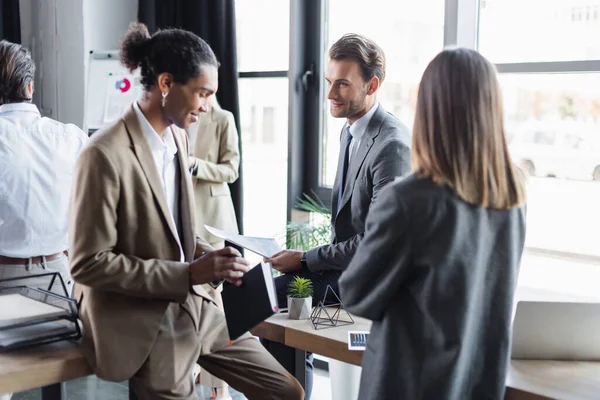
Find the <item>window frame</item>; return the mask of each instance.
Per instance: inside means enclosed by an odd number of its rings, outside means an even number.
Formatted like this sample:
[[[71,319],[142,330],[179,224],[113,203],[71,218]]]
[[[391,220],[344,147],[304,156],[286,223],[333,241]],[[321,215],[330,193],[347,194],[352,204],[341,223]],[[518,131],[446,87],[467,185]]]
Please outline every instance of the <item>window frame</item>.
[[[305,193],[316,197],[331,210],[332,188],[320,184],[323,173],[323,136],[325,132],[326,109],[321,105],[325,90],[323,72],[325,67],[327,39],[329,0],[291,0],[290,43],[290,104],[289,159],[288,220],[298,199]],[[478,0],[445,0],[444,37],[439,50],[448,45],[458,45],[475,48],[477,41],[476,31],[479,8]],[[308,70],[310,79],[303,79]]]
[[[479,30],[480,0],[446,0],[446,11],[445,24],[451,23],[445,29],[445,46],[458,46],[467,47],[479,50],[478,36]],[[600,73],[600,60],[590,60],[553,61],[531,62],[495,63],[498,74],[547,74],[560,73],[564,74],[573,73]],[[600,264],[600,257],[593,255],[569,252],[546,248],[525,246],[525,250],[530,254],[585,263]]]
[[[319,198],[323,204],[330,208],[332,189],[320,184],[323,168],[323,142],[325,111],[322,101],[324,94],[323,74],[325,61],[329,0],[290,0],[290,59],[288,75],[290,88],[289,92],[288,173],[288,221],[292,220],[292,214],[299,198],[305,193]],[[444,36],[440,48],[456,46],[478,49],[479,34],[480,0],[445,0]],[[600,60],[575,60],[573,61],[553,61],[513,63],[499,63],[495,64],[499,74],[564,73],[600,73]],[[584,254],[570,253],[548,249],[527,247],[527,251],[574,260],[600,262],[600,258]]]

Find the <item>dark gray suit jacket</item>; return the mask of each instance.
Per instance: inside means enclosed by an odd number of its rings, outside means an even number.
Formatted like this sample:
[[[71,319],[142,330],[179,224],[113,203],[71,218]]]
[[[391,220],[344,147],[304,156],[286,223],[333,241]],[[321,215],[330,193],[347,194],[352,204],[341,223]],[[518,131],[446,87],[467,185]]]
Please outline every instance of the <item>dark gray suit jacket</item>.
[[[449,399],[503,399],[507,364],[510,351],[510,332],[513,298],[525,236],[525,208],[497,210],[474,206],[463,201],[450,189],[435,184],[430,180],[411,176],[387,186],[369,213],[365,236],[352,261],[339,280],[340,292],[347,310],[356,315],[371,319],[373,323],[363,361],[369,368],[363,369],[359,398],[363,400],[378,399]]]
[[[318,247],[305,253],[308,269],[314,272],[333,270],[341,271],[348,266],[364,233],[367,214],[371,204],[383,187],[399,176],[407,175],[410,171],[410,146],[411,140],[408,128],[394,116],[386,112],[381,103],[371,119],[357,149],[354,149],[354,154],[348,167],[348,173],[342,198],[341,207],[337,208],[340,179],[343,157],[345,149],[342,145],[332,195],[332,244]]]

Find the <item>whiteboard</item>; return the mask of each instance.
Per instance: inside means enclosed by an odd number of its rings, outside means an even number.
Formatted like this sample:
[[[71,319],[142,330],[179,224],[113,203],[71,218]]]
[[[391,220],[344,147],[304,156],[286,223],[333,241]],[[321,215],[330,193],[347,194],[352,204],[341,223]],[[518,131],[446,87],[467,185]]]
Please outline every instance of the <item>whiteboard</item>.
[[[120,118],[125,110],[136,100],[140,97],[142,90],[140,80],[139,69],[132,74],[120,63],[118,51],[90,51],[84,118],[84,130],[90,135],[95,131],[110,124]]]

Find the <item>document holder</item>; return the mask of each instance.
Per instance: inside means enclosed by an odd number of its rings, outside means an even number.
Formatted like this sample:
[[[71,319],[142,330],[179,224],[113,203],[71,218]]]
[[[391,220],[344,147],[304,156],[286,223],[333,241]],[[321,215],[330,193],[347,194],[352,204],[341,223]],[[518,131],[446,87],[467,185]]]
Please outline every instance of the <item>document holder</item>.
[[[81,331],[78,321],[78,310],[76,301],[68,297],[67,289],[59,273],[47,273],[0,280],[0,323],[0,353],[65,340],[77,340],[81,338]],[[48,290],[26,286],[26,280],[38,278],[47,276],[49,281]],[[65,295],[63,296],[49,291],[57,282],[61,285]],[[15,281],[19,281],[19,286],[8,286]]]

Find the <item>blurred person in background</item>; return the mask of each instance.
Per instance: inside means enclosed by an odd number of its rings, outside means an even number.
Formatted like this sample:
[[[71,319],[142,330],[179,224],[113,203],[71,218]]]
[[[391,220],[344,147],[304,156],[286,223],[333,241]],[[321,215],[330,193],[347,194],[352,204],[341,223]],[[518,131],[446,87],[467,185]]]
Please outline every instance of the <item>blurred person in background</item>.
[[[68,250],[68,221],[69,199],[76,160],[88,137],[75,125],[62,123],[42,116],[33,101],[35,65],[29,51],[21,45],[2,40],[0,44],[0,280],[54,272],[60,274],[66,286],[67,295],[71,295],[73,283],[69,273]],[[0,285],[9,286],[25,285],[47,289],[50,282],[49,276],[24,280],[13,280]],[[65,290],[57,279],[51,288],[56,294],[65,295]],[[1,400],[9,399],[10,395],[0,395]]]
[[[238,133],[233,114],[221,108],[214,95],[208,99],[207,112],[198,116],[198,122],[193,123],[187,130],[190,141],[190,155],[189,160],[196,207],[195,212],[195,222],[196,232],[207,241],[213,248],[218,249],[225,247],[225,241],[209,233],[204,226],[208,225],[232,233],[238,233],[238,229],[235,212],[228,184],[235,182],[239,175],[239,167],[240,159]],[[201,371],[197,366],[198,382],[203,385],[212,388],[212,397],[219,399],[231,399],[227,384],[222,380],[213,376],[207,371]],[[204,285],[205,289],[213,298],[219,307],[223,307],[221,295],[222,286],[214,288],[210,285]]]

